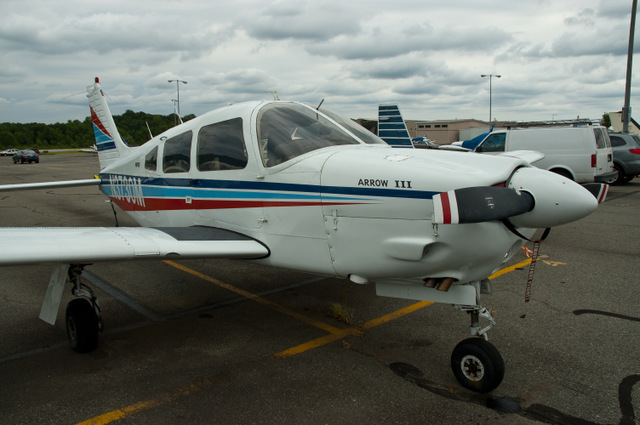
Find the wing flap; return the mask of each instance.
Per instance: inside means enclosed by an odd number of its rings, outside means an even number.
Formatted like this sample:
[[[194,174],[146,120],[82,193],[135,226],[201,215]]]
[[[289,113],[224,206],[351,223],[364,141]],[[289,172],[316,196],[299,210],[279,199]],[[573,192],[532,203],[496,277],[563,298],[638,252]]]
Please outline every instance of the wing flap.
[[[50,263],[80,264],[107,261],[118,261],[148,258],[160,259],[173,258],[224,258],[255,259],[269,256],[269,250],[260,242],[247,236],[226,230],[203,227],[179,228],[123,228],[119,227],[85,228],[0,228],[0,265],[12,265]]]

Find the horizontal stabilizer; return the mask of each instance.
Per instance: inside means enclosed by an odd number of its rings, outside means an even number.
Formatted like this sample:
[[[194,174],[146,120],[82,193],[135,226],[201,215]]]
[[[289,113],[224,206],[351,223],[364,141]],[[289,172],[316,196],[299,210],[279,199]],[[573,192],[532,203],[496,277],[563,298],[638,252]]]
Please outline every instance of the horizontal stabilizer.
[[[486,187],[475,187],[459,189],[441,193],[433,197],[434,209],[434,223],[441,224],[474,223],[496,220],[501,220],[530,211],[534,206],[534,199],[528,192],[520,192],[509,188],[488,186]]]

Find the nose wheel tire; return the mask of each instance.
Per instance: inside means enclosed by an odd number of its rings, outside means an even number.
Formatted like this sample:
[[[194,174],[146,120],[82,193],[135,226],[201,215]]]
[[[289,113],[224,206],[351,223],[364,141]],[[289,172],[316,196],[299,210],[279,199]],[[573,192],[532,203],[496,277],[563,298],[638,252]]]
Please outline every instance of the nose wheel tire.
[[[66,326],[70,347],[75,351],[82,353],[94,350],[98,346],[99,320],[91,303],[87,298],[76,298],[68,303],[66,311]]]
[[[460,342],[453,351],[451,358],[451,365],[453,373],[461,385],[473,391],[483,393],[491,391],[497,387],[501,382],[504,376],[505,369],[502,357],[497,349],[490,343],[484,339],[480,338],[469,338]]]

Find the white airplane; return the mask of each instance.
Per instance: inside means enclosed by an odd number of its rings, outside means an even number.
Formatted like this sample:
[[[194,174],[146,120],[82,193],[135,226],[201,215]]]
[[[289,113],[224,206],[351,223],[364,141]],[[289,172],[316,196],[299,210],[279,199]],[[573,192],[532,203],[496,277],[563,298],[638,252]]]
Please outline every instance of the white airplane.
[[[29,184],[3,185],[0,190],[14,190],[95,185],[142,226],[133,228],[0,228],[0,266],[52,262],[55,266],[39,317],[54,324],[65,284],[70,281],[75,297],[66,308],[66,324],[71,347],[80,352],[95,349],[102,326],[100,310],[93,291],[81,282],[82,268],[94,262],[139,259],[235,258],[272,266],[375,284],[377,295],[452,304],[471,314],[471,338],[463,340],[452,352],[452,370],[462,386],[486,393],[499,385],[504,375],[504,363],[497,349],[487,341],[487,331],[496,323],[480,302],[481,294],[491,292],[489,276],[505,264],[536,231],[580,219],[594,211],[606,194],[607,185],[592,184],[588,189],[560,176],[531,166],[527,160],[513,156],[486,156],[436,150],[397,150],[347,118],[300,103],[275,100],[232,105],[207,113],[158,135],[139,147],[127,147],[118,133],[97,77],[88,94],[101,170],[97,179]],[[488,321],[482,328],[479,319]]]

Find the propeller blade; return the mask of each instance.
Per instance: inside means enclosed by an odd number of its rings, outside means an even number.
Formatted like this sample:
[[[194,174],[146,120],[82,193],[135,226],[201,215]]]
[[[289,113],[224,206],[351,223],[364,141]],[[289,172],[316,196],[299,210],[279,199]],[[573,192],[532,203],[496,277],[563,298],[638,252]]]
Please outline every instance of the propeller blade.
[[[600,205],[605,199],[608,193],[609,188],[609,184],[599,183],[587,183],[582,186],[587,189],[597,200]]]
[[[485,186],[464,188],[441,193],[433,197],[434,209],[434,223],[441,224],[474,223],[496,220],[501,220],[533,210],[535,202],[531,194],[504,187]]]

